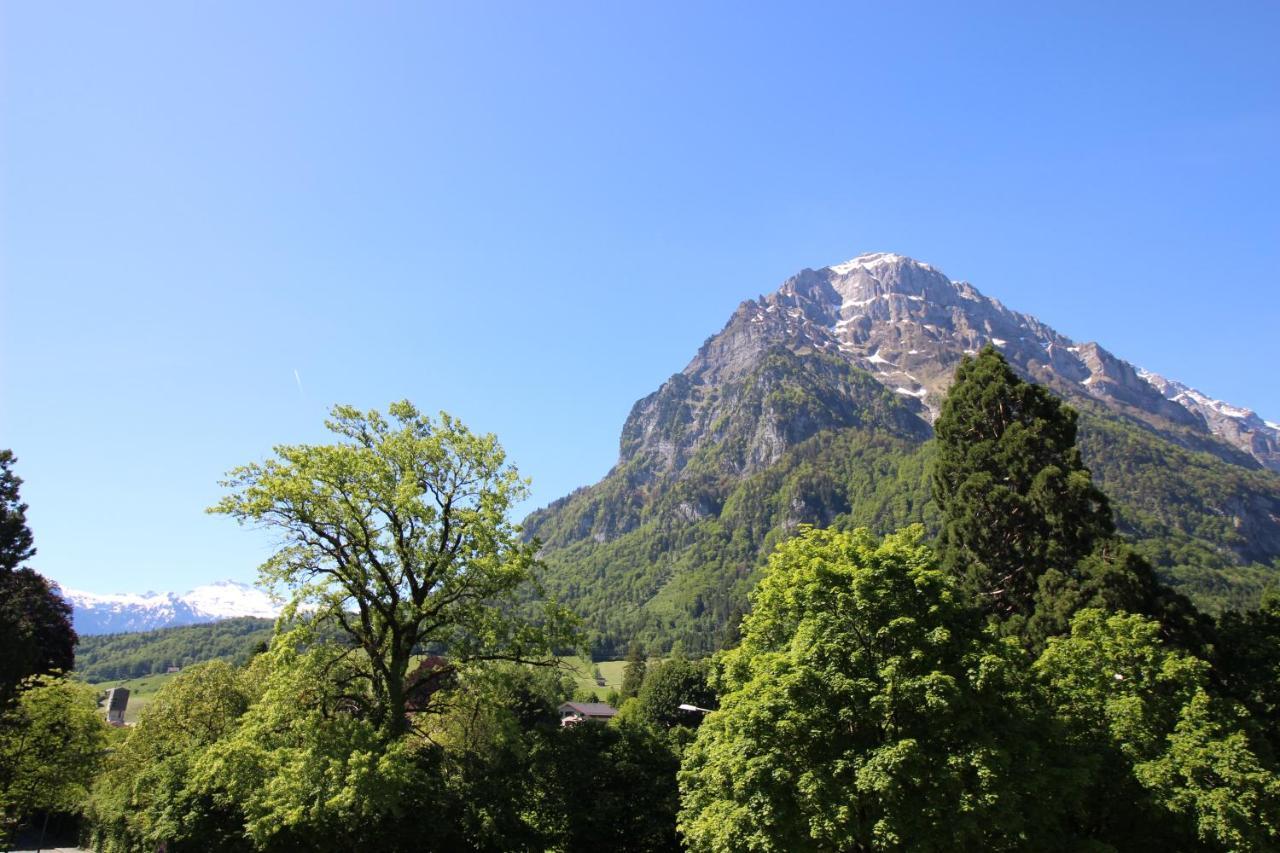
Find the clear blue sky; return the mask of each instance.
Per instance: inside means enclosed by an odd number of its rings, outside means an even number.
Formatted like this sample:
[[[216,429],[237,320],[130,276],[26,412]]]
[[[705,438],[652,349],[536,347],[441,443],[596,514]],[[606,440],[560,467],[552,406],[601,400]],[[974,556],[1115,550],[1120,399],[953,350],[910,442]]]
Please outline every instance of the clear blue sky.
[[[15,449],[40,553],[33,565],[66,585],[98,591],[183,590],[219,578],[251,580],[271,540],[204,513],[226,468],[265,456],[274,443],[322,440],[326,406],[341,401],[372,408],[405,397],[497,434],[535,488],[528,510],[601,477],[615,460],[619,430],[632,403],[681,367],[742,300],[773,289],[790,273],[882,249],[916,256],[1081,340],[1097,340],[1125,358],[1280,421],[1280,294],[1280,7],[1273,3],[1024,4],[472,3],[31,3],[2,5],[0,32],[0,445]]]

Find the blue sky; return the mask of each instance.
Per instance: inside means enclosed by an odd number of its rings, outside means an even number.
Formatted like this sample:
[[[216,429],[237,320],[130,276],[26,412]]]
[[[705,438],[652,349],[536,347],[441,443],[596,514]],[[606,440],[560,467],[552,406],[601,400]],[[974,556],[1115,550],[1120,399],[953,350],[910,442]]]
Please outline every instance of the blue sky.
[[[453,3],[223,3],[5,4],[0,12],[0,445],[14,448],[39,552],[33,565],[68,586],[96,591],[183,590],[219,578],[251,580],[272,539],[201,511],[217,499],[220,474],[284,442],[323,441],[323,413],[335,401],[375,408],[404,397],[498,435],[535,488],[530,510],[606,473],[628,408],[682,366],[742,300],[772,290],[790,273],[882,249],[918,257],[1078,339],[1098,341],[1125,358],[1279,421],[1280,201],[1280,7],[1272,3],[1047,4]]]

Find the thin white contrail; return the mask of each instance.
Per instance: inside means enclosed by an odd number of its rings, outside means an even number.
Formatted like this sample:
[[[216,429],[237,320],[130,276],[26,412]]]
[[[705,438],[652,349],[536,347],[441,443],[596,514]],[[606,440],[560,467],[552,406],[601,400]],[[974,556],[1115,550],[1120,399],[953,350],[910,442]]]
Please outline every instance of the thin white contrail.
[[[293,371],[298,388],[301,395],[303,392],[302,382],[301,381],[299,371],[295,368]]]

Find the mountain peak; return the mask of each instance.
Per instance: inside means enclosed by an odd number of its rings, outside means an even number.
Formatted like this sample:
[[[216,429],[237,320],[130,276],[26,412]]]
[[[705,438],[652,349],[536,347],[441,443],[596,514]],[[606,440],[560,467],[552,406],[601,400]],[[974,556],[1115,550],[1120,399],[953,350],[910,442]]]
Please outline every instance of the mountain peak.
[[[745,377],[768,349],[779,345],[797,352],[817,352],[837,356],[868,372],[931,422],[936,416],[959,361],[990,343],[1000,348],[1006,359],[1025,377],[1050,387],[1070,401],[1095,403],[1146,422],[1153,430],[1176,434],[1176,440],[1191,449],[1207,450],[1234,464],[1260,464],[1280,472],[1280,430],[1251,411],[1216,400],[1185,386],[1144,372],[1092,342],[1076,342],[1031,316],[1013,311],[963,280],[953,280],[933,266],[893,252],[870,252],[833,266],[801,270],[772,294],[743,303],[722,332],[710,338],[684,372],[697,385],[709,386]]]
[[[831,265],[826,268],[836,275],[847,275],[857,270],[867,271],[881,267],[897,265],[909,265],[932,271],[934,267],[899,254],[886,252],[873,252],[859,255],[843,263]]]

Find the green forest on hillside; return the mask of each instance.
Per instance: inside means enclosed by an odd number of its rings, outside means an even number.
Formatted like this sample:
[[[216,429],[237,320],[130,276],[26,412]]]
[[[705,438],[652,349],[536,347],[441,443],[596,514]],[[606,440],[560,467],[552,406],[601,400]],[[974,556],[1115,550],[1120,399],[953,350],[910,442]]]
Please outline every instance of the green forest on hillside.
[[[173,627],[149,631],[98,635],[81,637],[76,652],[76,674],[93,683],[136,678],[167,672],[170,667],[182,668],[195,663],[222,659],[237,664],[246,663],[256,647],[265,646],[271,638],[273,627],[272,620],[242,617],[209,624]]]
[[[744,478],[727,475],[717,447],[707,448],[677,476],[636,487],[626,466],[530,518],[529,528],[545,545],[549,588],[584,614],[596,657],[619,657],[633,638],[652,648],[705,655],[721,647],[747,606],[747,597],[774,546],[805,524],[846,529],[865,527],[882,534],[919,522],[932,534],[937,531],[938,511],[931,498],[927,474],[935,444],[904,439],[880,425],[822,432],[790,449],[772,466]],[[1280,574],[1280,474],[1234,466],[1208,453],[1188,450],[1114,416],[1088,412],[1081,416],[1080,445],[1084,461],[1113,500],[1118,526],[1169,582],[1210,613],[1256,605],[1264,588]],[[634,526],[615,537],[595,533],[629,514]],[[1246,517],[1269,519],[1267,525],[1241,526]]]

